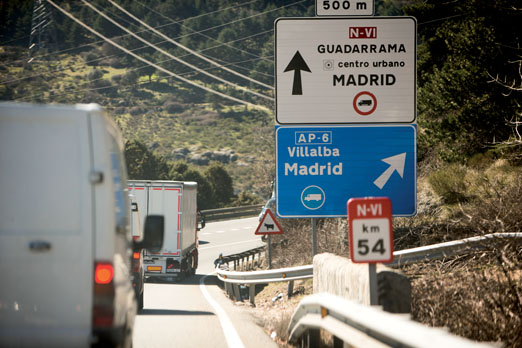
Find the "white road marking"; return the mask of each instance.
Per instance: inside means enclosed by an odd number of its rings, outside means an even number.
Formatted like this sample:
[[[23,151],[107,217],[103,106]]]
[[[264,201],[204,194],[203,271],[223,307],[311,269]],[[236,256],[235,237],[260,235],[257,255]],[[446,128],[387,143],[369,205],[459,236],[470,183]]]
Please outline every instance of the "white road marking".
[[[223,330],[225,338],[227,342],[229,348],[244,348],[243,342],[241,340],[230,319],[225,311],[210,295],[204,283],[206,278],[215,272],[213,272],[206,275],[200,279],[200,289],[208,303],[212,306],[214,310],[220,321],[221,326]]]
[[[223,246],[232,245],[238,244],[247,243],[258,241],[260,241],[260,238],[258,238],[256,239],[248,240],[237,242],[225,244],[215,245],[217,246],[201,247],[197,249],[202,250],[203,250],[215,248],[222,248]]]

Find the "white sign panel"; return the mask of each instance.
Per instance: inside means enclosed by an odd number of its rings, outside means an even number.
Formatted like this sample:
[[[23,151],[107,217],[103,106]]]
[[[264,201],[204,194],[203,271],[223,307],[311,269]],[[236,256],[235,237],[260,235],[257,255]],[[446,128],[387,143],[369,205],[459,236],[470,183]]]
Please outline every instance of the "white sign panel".
[[[316,0],[316,16],[370,16],[374,15],[374,0]]]
[[[392,213],[392,204],[390,199],[386,197],[373,197],[369,198],[353,198],[347,201],[350,256],[353,263],[366,263],[389,262],[393,261],[393,236]]]
[[[275,23],[276,37],[276,122],[282,124],[413,123],[416,118],[416,20],[412,17],[374,17],[370,18],[280,18]]]

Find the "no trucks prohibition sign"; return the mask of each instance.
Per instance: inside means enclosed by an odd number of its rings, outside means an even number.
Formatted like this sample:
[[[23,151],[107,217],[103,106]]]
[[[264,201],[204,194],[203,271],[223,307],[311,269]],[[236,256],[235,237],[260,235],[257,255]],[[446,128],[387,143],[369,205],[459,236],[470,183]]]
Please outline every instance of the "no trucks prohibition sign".
[[[377,107],[377,100],[374,94],[368,91],[364,91],[359,93],[354,97],[353,106],[355,111],[359,114],[363,116],[369,115],[375,111]]]

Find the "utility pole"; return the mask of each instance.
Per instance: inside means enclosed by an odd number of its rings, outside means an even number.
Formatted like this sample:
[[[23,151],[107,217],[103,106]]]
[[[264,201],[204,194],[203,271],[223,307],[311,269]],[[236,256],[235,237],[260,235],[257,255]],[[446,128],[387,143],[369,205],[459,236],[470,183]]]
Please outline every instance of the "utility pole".
[[[36,53],[44,49],[53,49],[57,43],[56,30],[54,25],[53,10],[45,0],[35,0],[34,2],[31,26],[30,40],[29,45],[29,51],[30,63]]]

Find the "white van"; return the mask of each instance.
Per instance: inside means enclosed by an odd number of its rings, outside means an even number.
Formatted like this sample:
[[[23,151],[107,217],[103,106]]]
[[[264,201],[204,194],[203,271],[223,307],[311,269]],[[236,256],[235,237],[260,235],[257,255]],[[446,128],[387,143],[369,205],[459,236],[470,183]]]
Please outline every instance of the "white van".
[[[2,277],[0,288],[0,347],[85,347],[98,343],[108,343],[112,345],[130,346],[136,307],[136,301],[130,278],[130,262],[133,251],[145,246],[154,251],[161,249],[163,224],[162,217],[153,217],[146,223],[143,242],[133,242],[129,227],[129,206],[125,164],[122,156],[123,144],[119,129],[103,113],[98,105],[53,106],[6,103],[0,103],[0,273]]]

